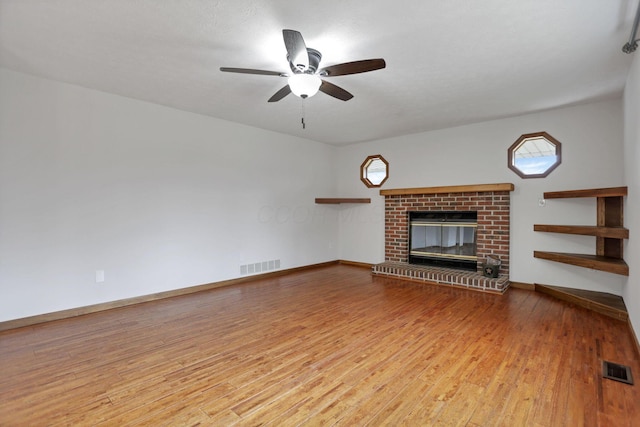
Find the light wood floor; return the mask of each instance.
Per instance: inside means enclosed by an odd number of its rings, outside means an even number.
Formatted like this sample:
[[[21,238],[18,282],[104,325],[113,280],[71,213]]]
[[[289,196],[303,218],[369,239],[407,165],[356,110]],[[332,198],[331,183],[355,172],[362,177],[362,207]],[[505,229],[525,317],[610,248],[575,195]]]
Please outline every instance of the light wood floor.
[[[513,289],[500,295],[372,277],[367,269],[338,265],[294,274],[0,333],[0,426],[77,425],[258,425],[344,425],[589,426],[640,425],[640,394],[637,387],[601,378],[602,359],[629,365],[640,383],[640,365],[626,324],[532,291]]]

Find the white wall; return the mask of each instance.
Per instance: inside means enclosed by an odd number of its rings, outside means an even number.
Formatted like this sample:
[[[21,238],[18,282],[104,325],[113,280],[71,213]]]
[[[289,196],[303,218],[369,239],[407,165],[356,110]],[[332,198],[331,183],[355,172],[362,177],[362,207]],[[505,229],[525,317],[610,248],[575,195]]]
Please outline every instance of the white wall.
[[[337,259],[337,214],[330,208],[314,204],[314,198],[335,195],[334,165],[335,147],[155,105],[0,69],[0,321],[7,320],[239,277],[241,264],[280,259],[282,269]],[[105,283],[96,284],[96,270],[105,270]]]
[[[634,59],[627,81],[624,96],[624,118],[625,160],[625,179],[629,193],[626,199],[625,224],[630,231],[630,236],[625,249],[625,257],[630,268],[630,275],[624,287],[623,295],[636,336],[640,333],[640,273],[638,269],[640,257],[640,119],[640,52],[635,52]]]
[[[343,208],[340,217],[340,258],[376,263],[384,261],[384,205],[378,189],[367,189],[358,178],[360,165],[368,155],[381,154],[390,164],[390,176],[382,189],[512,182],[516,190],[512,192],[511,251],[511,280],[528,283],[538,283],[608,292],[620,295],[625,278],[621,276],[533,258],[533,250],[595,253],[595,238],[589,237],[533,232],[533,224],[596,224],[595,199],[576,199],[548,200],[545,207],[538,207],[538,200],[545,191],[553,191],[618,186],[624,185],[623,163],[623,117],[621,100],[612,100],[482,123],[348,146],[339,149],[340,197],[372,197],[373,204]],[[562,164],[545,179],[522,179],[507,168],[507,149],[522,134],[545,130],[562,143]]]
[[[625,92],[626,123],[623,127],[622,101],[614,100],[338,148],[129,99],[0,69],[0,312],[1,321],[239,277],[239,265],[280,258],[284,269],[337,259],[374,263],[384,261],[384,205],[378,189],[367,189],[359,178],[359,167],[368,154],[382,154],[390,163],[390,178],[382,188],[513,182],[511,280],[543,283],[623,294],[639,331],[638,282],[631,259],[638,259],[638,210],[638,140],[639,68],[637,58]],[[628,282],[621,276],[535,259],[533,249],[594,252],[594,238],[533,232],[533,223],[594,224],[595,202],[589,199],[549,200],[544,208],[538,207],[538,198],[546,191],[626,185],[630,187],[625,220],[632,233],[626,256],[632,272]],[[520,134],[545,130],[562,142],[563,163],[545,179],[522,180],[506,167],[506,150]],[[372,197],[371,205],[314,205],[314,197]],[[95,270],[105,270],[106,282],[95,284]],[[621,166],[626,153],[626,178]]]

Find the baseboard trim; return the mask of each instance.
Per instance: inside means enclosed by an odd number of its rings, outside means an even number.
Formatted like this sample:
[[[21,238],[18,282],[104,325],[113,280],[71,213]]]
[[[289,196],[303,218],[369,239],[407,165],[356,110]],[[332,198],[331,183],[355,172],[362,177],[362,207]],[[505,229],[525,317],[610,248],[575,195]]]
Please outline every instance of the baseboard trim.
[[[510,287],[513,288],[521,289],[526,290],[535,291],[535,284],[530,283],[518,282],[510,281]]]
[[[92,313],[109,310],[142,303],[205,291],[223,287],[242,284],[262,279],[271,278],[286,275],[297,272],[341,264],[363,267],[366,264],[340,260],[334,260],[310,265],[275,271],[243,277],[162,292],[103,303],[70,309],[6,321],[0,322],[0,332],[43,323],[70,318]]]
[[[631,337],[635,344],[636,352],[636,356],[639,360],[640,358],[640,343],[638,339],[638,335],[636,334],[634,329],[630,317],[628,320],[629,330]]]
[[[339,260],[338,263],[342,265],[346,265],[351,266],[368,269],[372,268],[374,264],[358,262],[354,261],[343,260]]]

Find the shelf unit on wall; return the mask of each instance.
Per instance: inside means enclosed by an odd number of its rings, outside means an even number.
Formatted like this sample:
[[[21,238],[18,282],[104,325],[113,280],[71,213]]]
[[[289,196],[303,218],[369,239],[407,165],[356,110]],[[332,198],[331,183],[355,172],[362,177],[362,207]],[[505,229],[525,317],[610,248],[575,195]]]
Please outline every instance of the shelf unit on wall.
[[[315,201],[316,204],[335,204],[356,203],[371,203],[371,198],[316,198]]]
[[[534,257],[547,260],[628,276],[629,268],[623,258],[623,241],[629,237],[629,230],[624,227],[623,222],[624,218],[623,209],[624,198],[627,194],[627,187],[606,188],[550,192],[544,193],[544,199],[593,197],[597,198],[597,221],[595,226],[575,225],[552,225],[534,224],[534,231],[596,236],[596,255],[539,251],[534,251]]]

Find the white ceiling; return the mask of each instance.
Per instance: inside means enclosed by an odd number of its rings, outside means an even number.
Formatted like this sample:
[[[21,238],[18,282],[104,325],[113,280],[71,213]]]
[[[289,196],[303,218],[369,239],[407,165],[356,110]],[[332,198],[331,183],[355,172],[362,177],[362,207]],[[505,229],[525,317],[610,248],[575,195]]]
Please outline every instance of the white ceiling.
[[[239,0],[0,0],[0,66],[13,70],[331,144],[340,145],[426,131],[620,96],[632,58],[620,50],[628,39],[639,0],[343,0],[339,1]],[[281,30],[287,28],[302,32],[307,45],[323,53],[321,67],[348,61],[383,57],[388,68],[364,74],[334,77],[329,80],[354,94],[354,98],[345,103],[321,93],[304,101],[291,94],[275,104],[266,101],[287,82],[283,77],[221,73],[220,66],[289,71]],[[303,113],[307,127],[303,130],[300,119]]]

